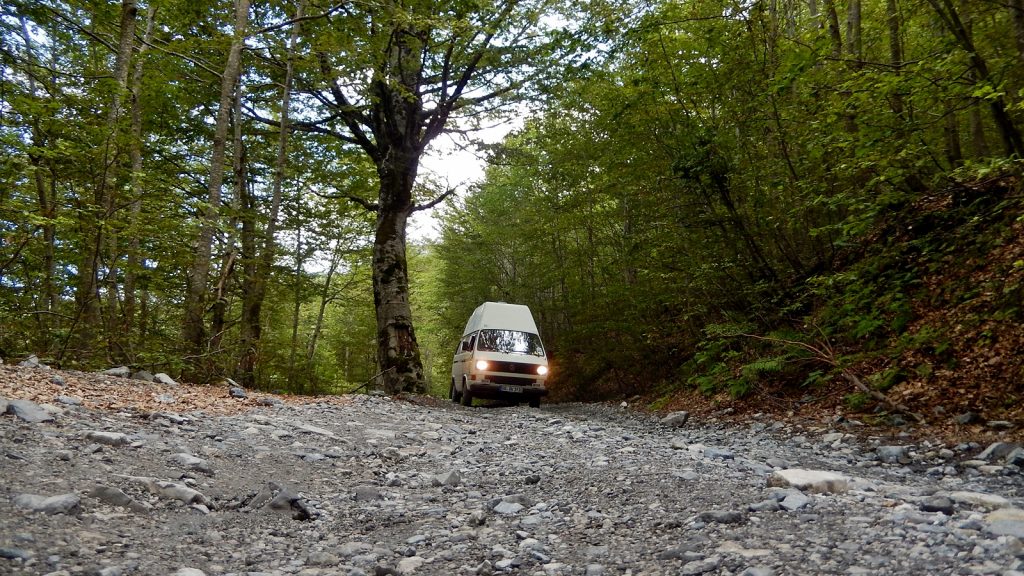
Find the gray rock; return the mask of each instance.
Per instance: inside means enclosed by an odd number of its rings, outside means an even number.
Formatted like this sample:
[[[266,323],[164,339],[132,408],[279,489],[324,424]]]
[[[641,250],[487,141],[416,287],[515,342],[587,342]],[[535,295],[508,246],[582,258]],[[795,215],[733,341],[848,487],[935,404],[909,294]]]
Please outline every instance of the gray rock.
[[[524,480],[527,485],[533,485],[538,484],[541,480],[541,476],[538,474],[528,474]]]
[[[657,554],[656,558],[662,560],[683,559],[688,555],[697,552],[701,547],[700,543],[693,541],[680,544],[667,549]]]
[[[65,387],[67,384],[65,380],[62,376],[54,374],[56,375],[51,376],[50,381],[51,383],[60,387]]]
[[[717,570],[721,564],[721,558],[717,556],[715,556],[702,560],[695,560],[684,565],[680,573],[681,576],[693,576]]]
[[[144,487],[151,493],[165,499],[177,500],[190,505],[194,504],[209,507],[213,506],[212,502],[201,493],[183,484],[172,482],[159,480],[155,478],[147,477],[128,477],[128,480]]]
[[[891,464],[906,464],[911,461],[907,453],[909,447],[905,446],[891,445],[889,446],[879,446],[876,450],[877,459],[881,462]]]
[[[333,554],[323,551],[314,551],[309,554],[306,559],[306,564],[314,566],[327,566],[325,567],[335,566],[340,563],[340,559]]]
[[[247,398],[247,394],[245,390],[238,386],[233,386],[229,388],[229,395],[234,398],[243,399]]]
[[[953,514],[955,511],[955,504],[952,499],[945,496],[932,496],[922,501],[919,506],[922,511],[927,512],[939,512],[948,516]]]
[[[780,507],[789,511],[794,511],[806,507],[812,500],[806,495],[802,493],[794,493],[787,496],[779,503]]]
[[[587,564],[585,568],[585,576],[604,576],[605,572],[604,566],[600,564]]]
[[[689,413],[685,411],[679,411],[673,412],[661,419],[661,424],[672,427],[683,427],[687,422],[689,417]]]
[[[1005,508],[991,512],[985,516],[985,520],[988,524],[985,529],[988,533],[998,536],[1008,536],[1020,539],[1024,539],[1024,509],[1014,508]]]
[[[172,574],[172,576],[206,576],[205,572],[201,570],[194,568],[186,567],[182,567]]]
[[[1006,458],[1008,455],[1021,448],[1020,444],[1003,442],[993,442],[975,458],[979,460],[984,460],[989,462]]]
[[[781,510],[781,507],[778,500],[772,498],[756,503],[748,505],[748,511],[755,512],[773,512]]]
[[[523,505],[517,502],[510,502],[502,501],[495,505],[493,509],[496,513],[507,515],[513,515],[518,513],[525,508]]]
[[[734,453],[728,450],[717,448],[705,448],[704,453],[704,457],[709,459],[732,460],[735,458]]]
[[[1008,465],[1013,465],[1024,468],[1024,448],[1018,448],[1007,454],[1003,462]]]
[[[210,475],[212,471],[206,461],[202,459],[187,453],[177,453],[169,456],[169,461],[174,464],[181,466],[187,469],[199,471]]]
[[[831,445],[842,440],[845,434],[842,433],[829,433],[822,436],[822,443],[827,445]]]
[[[15,560],[30,560],[34,555],[29,551],[16,548],[12,548],[0,547],[0,559]]]
[[[458,486],[461,482],[461,476],[458,470],[452,470],[443,474],[432,477],[432,484],[435,486]]]
[[[1009,421],[988,421],[986,424],[987,427],[994,430],[1009,430],[1014,428],[1014,424]]]
[[[134,500],[118,488],[105,486],[96,486],[90,491],[89,496],[107,504],[128,509],[136,513],[146,514],[152,509],[148,504],[138,502]]]
[[[82,401],[79,397],[63,395],[58,395],[53,399],[58,403],[71,406],[82,406]]]
[[[757,566],[753,567],[749,567],[739,574],[739,576],[775,576],[775,572],[769,567],[763,566]]]
[[[360,485],[353,488],[352,495],[353,499],[357,501],[368,501],[379,500],[383,498],[380,489],[375,486],[367,485]]]
[[[165,373],[158,373],[154,375],[154,381],[157,383],[168,386],[178,386],[178,384],[175,380]]]
[[[109,376],[125,378],[129,378],[131,375],[131,369],[126,366],[121,366],[112,368],[99,372],[104,375]]]
[[[151,373],[145,370],[140,370],[131,374],[131,379],[136,380],[148,382],[155,382],[155,376]]]
[[[125,446],[131,443],[129,436],[127,434],[115,432],[97,431],[88,431],[85,436],[88,440],[101,444],[111,446]]]
[[[966,491],[955,491],[946,495],[955,502],[979,507],[991,510],[1010,507],[1010,501],[1002,496],[985,493]]]
[[[17,365],[20,367],[33,368],[46,368],[46,366],[40,362],[36,355],[31,355]]]
[[[838,493],[845,492],[849,485],[849,479],[841,474],[834,472],[810,470],[793,468],[791,469],[774,471],[768,480],[768,487],[792,487],[804,491],[819,493]]]
[[[79,512],[80,499],[76,494],[70,493],[48,497],[31,494],[20,494],[15,496],[12,502],[16,507],[28,510],[34,512],[39,512],[49,514],[66,514],[73,515]]]
[[[8,400],[7,412],[13,414],[18,418],[26,422],[35,424],[55,420],[54,416],[39,405],[29,400],[18,399]]]
[[[734,524],[742,522],[744,519],[744,514],[739,511],[731,511],[710,511],[704,512],[699,515],[699,519],[703,522],[708,523]]]
[[[968,412],[961,414],[954,417],[954,421],[958,424],[965,425],[974,424],[978,423],[982,421],[981,415],[975,412]]]

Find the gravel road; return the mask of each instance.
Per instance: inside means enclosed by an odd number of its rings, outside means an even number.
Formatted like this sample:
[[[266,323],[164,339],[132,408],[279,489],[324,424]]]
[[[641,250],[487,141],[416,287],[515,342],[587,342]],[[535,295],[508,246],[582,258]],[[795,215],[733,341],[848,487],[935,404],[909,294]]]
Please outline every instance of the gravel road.
[[[236,414],[110,411],[82,407],[67,397],[50,404],[0,399],[0,574],[161,574],[440,575],[503,574],[555,575],[832,574],[1020,574],[1024,569],[1024,453],[1013,444],[948,446],[848,433],[843,424],[812,429],[756,417],[743,424],[677,418],[673,422],[607,405],[475,408],[359,395],[344,403],[264,406]]]

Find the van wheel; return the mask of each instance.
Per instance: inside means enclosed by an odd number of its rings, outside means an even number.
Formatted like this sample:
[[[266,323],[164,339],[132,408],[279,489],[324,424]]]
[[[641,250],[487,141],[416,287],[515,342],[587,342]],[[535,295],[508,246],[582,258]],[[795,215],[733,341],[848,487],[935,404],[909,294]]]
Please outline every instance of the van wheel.
[[[453,379],[450,386],[449,397],[451,401],[457,403],[460,401],[461,395],[456,388],[455,385],[454,379]]]
[[[532,408],[539,408],[540,406],[540,401],[539,397],[534,399],[530,399],[529,402],[529,406]]]
[[[461,404],[468,407],[472,406],[473,398],[469,389],[468,386],[464,385],[464,389],[461,395]]]

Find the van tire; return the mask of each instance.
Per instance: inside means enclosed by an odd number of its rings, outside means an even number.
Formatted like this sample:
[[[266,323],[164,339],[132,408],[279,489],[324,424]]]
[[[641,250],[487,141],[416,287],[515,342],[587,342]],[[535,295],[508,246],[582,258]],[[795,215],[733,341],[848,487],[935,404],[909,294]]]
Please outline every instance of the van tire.
[[[455,385],[454,379],[452,379],[450,387],[449,396],[450,400],[455,403],[459,403],[461,395],[456,388]]]
[[[468,407],[472,406],[473,397],[467,385],[464,384],[464,389],[461,395],[460,401],[462,405]]]
[[[540,406],[540,400],[539,398],[529,399],[529,406],[532,408],[539,408]]]

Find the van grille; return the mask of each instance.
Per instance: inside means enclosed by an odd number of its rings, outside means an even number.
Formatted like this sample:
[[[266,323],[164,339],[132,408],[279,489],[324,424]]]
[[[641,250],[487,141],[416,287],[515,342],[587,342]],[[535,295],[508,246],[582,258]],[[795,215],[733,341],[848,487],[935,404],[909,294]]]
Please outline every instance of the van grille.
[[[510,362],[503,362],[497,361],[495,362],[490,362],[491,365],[488,371],[493,372],[536,375],[537,364]]]
[[[525,386],[531,386],[535,385],[535,381],[533,378],[529,378],[517,376],[511,376],[493,375],[486,378],[495,384]]]

